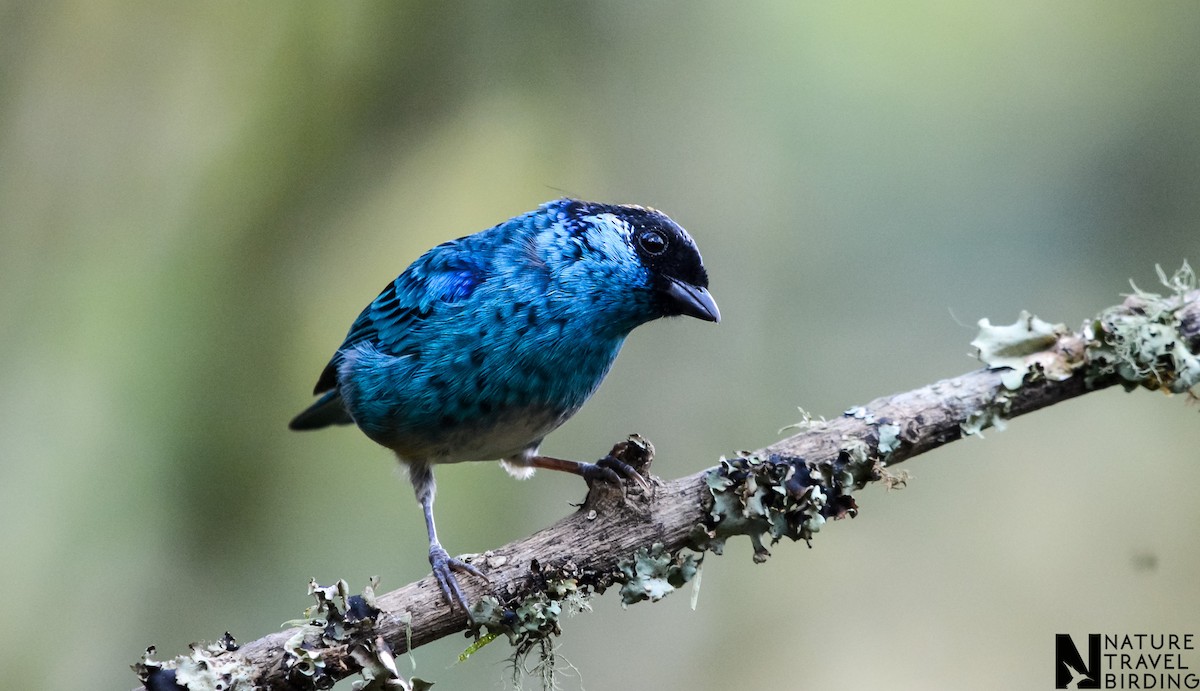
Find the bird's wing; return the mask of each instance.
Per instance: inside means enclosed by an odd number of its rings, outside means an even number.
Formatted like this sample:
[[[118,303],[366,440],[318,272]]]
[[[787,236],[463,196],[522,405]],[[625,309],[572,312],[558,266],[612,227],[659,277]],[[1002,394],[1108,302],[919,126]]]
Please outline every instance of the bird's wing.
[[[422,324],[443,305],[456,303],[468,299],[487,275],[486,267],[467,237],[441,244],[423,255],[382,291],[360,314],[351,327],[343,343],[322,373],[314,390],[315,395],[335,388],[337,381],[337,366],[343,351],[361,342],[370,342],[382,353],[399,356],[414,342]]]

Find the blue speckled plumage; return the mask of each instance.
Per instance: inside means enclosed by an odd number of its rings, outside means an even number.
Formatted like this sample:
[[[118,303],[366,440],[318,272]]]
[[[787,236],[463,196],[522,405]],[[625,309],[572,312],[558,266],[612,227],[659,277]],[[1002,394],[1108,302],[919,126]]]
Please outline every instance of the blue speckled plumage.
[[[431,464],[500,459],[513,474],[526,477],[536,466],[611,477],[612,471],[589,464],[571,464],[537,455],[541,440],[575,413],[599,386],[631,329],[659,317],[683,314],[718,322],[719,313],[707,290],[708,279],[698,251],[686,232],[665,215],[651,209],[561,199],[489,229],[439,245],[422,255],[363,310],[319,379],[315,392],[324,396],[290,423],[294,430],[354,422],[374,441],[393,450],[408,467],[427,519],[434,572],[447,599],[466,605],[451,569],[480,574],[468,564],[448,557],[438,542],[432,516],[434,487]]]

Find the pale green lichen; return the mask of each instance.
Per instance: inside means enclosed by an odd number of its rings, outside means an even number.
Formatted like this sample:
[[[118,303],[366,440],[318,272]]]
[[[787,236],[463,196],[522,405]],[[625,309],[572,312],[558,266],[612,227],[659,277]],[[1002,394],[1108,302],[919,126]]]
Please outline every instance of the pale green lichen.
[[[615,584],[621,584],[622,601],[626,605],[645,600],[655,601],[683,586],[696,575],[701,554],[671,553],[660,543],[647,548],[643,548],[619,563],[614,570],[600,573],[581,570],[569,563],[552,567],[534,566],[534,578],[543,585],[534,592],[517,599],[503,601],[493,595],[484,596],[472,606],[471,614],[479,629],[486,632],[460,655],[460,661],[465,660],[485,645],[501,636],[507,637],[513,649],[510,661],[513,687],[519,687],[524,675],[537,675],[545,688],[552,688],[560,660],[552,640],[561,633],[560,625],[564,617],[590,610],[590,598]]]
[[[959,426],[964,436],[976,436],[983,438],[982,430],[992,428],[998,431],[1005,431],[1007,424],[1007,417],[1010,413],[1011,409],[1012,398],[1005,388],[997,392],[988,403],[975,410],[971,411]]]
[[[991,369],[1007,370],[1001,375],[1002,384],[1009,390],[1017,390],[1027,377],[1041,375],[1050,380],[1061,381],[1069,378],[1083,362],[1083,348],[1064,343],[1064,338],[1072,333],[1064,324],[1050,324],[1023,310],[1015,323],[1007,325],[993,325],[985,318],[979,321],[980,333],[970,344],[977,349],[979,359]]]
[[[361,666],[360,673],[363,678],[352,683],[351,687],[352,691],[386,691],[390,690],[411,691],[427,691],[433,684],[418,678],[407,680],[398,672],[393,651],[390,646],[382,636],[376,636],[369,646],[359,642],[350,649],[350,656]]]
[[[582,585],[576,577],[547,579],[542,589],[518,601],[505,604],[492,595],[485,596],[472,607],[472,617],[478,626],[487,630],[487,634],[460,655],[460,661],[464,660],[488,642],[503,634],[514,648],[510,661],[513,687],[518,688],[524,674],[533,674],[540,677],[544,688],[553,688],[558,662],[552,638],[561,634],[560,622],[563,617],[590,610],[589,600],[595,590],[590,586]],[[537,662],[531,667],[526,664],[530,654],[537,652]]]
[[[818,418],[814,416],[802,407],[797,407],[800,414],[800,420],[780,428],[777,433],[782,434],[789,431],[806,432],[821,428],[827,424],[827,420],[822,416]]]
[[[885,463],[887,459],[900,445],[902,441],[900,437],[901,429],[899,425],[892,423],[884,423],[877,426],[879,436],[878,447],[879,451],[882,456]]]
[[[1171,393],[1188,393],[1200,384],[1200,356],[1190,350],[1180,332],[1183,297],[1197,287],[1197,277],[1187,262],[1169,278],[1160,267],[1156,267],[1160,281],[1172,294],[1165,296],[1133,287],[1134,291],[1123,305],[1105,311],[1084,328],[1088,343],[1089,366],[1086,377],[1090,385],[1115,377],[1128,390],[1140,387]]]
[[[970,344],[977,349],[977,357],[990,369],[999,370],[1002,387],[988,403],[970,412],[959,426],[963,435],[983,437],[983,430],[993,428],[1003,432],[1011,405],[1010,391],[1016,391],[1026,382],[1041,377],[1056,381],[1068,379],[1085,361],[1083,343],[1062,324],[1051,324],[1023,310],[1015,323],[1007,325],[993,325],[985,318],[979,321],[980,332]]]
[[[649,548],[640,548],[632,557],[617,564],[622,574],[623,583],[620,592],[624,606],[646,600],[657,601],[689,582],[696,576],[703,555],[680,551],[674,554],[665,549],[662,543],[655,543]]]
[[[326,671],[322,651],[309,640],[320,635],[320,628],[303,626],[283,644],[284,656],[284,666],[290,679],[307,678],[308,682],[302,686],[320,688],[335,681]]]
[[[1134,291],[1123,304],[1106,310],[1084,326],[1080,337],[1059,324],[1050,324],[1024,311],[1014,324],[994,326],[986,319],[979,320],[980,333],[971,344],[977,348],[979,358],[991,369],[1002,370],[1001,381],[1007,390],[1013,391],[1040,377],[1061,382],[1082,371],[1085,384],[1092,388],[1117,381],[1128,390],[1140,387],[1171,393],[1189,393],[1200,384],[1200,356],[1191,350],[1181,331],[1184,309],[1188,308],[1185,296],[1197,287],[1196,275],[1185,261],[1181,268],[1169,277],[1161,267],[1156,267],[1160,281],[1170,292],[1166,296],[1133,287]],[[962,425],[964,434],[975,434],[989,426],[1001,427],[1008,401],[1000,394],[996,400],[981,410],[974,411]]]
[[[562,616],[590,610],[590,588],[580,586],[576,578],[564,578],[548,580],[544,588],[521,600],[507,605],[490,595],[482,597],[472,608],[471,615],[476,624],[492,634],[505,635],[513,646],[520,650],[529,648],[533,641],[561,634],[559,624]]]
[[[862,420],[868,424],[875,424],[875,419],[874,414],[864,406],[853,406],[845,411],[843,414],[848,417],[852,417],[856,419]]]
[[[540,588],[519,598],[502,601],[494,595],[485,595],[472,606],[470,614],[478,630],[487,630],[486,640],[479,639],[460,656],[460,662],[497,637],[504,635],[514,647],[522,651],[530,649],[533,643],[561,634],[560,623],[563,618],[584,611],[590,611],[590,598],[613,582],[613,577],[600,578],[594,573],[585,574],[571,562],[551,570],[543,568],[535,561],[533,567],[534,579],[541,584]]]
[[[982,430],[992,427],[1002,430],[1011,406],[1011,392],[1038,378],[1061,381],[1081,373],[1088,388],[1117,382],[1129,390],[1141,387],[1172,393],[1188,393],[1200,383],[1200,359],[1181,334],[1182,313],[1187,305],[1185,296],[1197,287],[1196,275],[1186,262],[1172,277],[1156,266],[1160,281],[1171,293],[1165,296],[1136,288],[1123,304],[1106,310],[1085,325],[1080,336],[1060,324],[1050,324],[1024,311],[1014,324],[994,326],[986,319],[979,320],[980,332],[972,344],[978,350],[978,356],[990,369],[1001,370],[1002,389],[985,405],[969,413],[960,426],[964,435],[981,435]]]

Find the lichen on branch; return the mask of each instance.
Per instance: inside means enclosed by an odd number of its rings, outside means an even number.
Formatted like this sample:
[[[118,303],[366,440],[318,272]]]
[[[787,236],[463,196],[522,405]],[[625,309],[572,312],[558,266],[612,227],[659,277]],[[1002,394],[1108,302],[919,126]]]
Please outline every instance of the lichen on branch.
[[[706,552],[719,554],[729,536],[748,535],[758,562],[768,558],[764,538],[810,541],[830,519],[853,517],[860,509],[855,493],[874,481],[901,487],[908,477],[893,466],[917,455],[1046,406],[1114,385],[1193,395],[1200,380],[1200,295],[1194,274],[1186,264],[1171,276],[1159,271],[1166,295],[1136,289],[1123,303],[1103,311],[1077,331],[1023,313],[1013,325],[996,327],[985,320],[974,343],[987,367],[913,390],[880,398],[828,420],[805,417],[794,434],[758,451],[743,452],[684,478],[623,487],[595,482],[581,508],[547,529],[484,554],[463,556],[487,575],[489,584],[465,583],[479,634],[507,638],[517,650],[553,655],[552,637],[559,634],[562,615],[587,609],[588,598],[619,584],[624,602],[654,601],[695,579]],[[231,637],[160,663],[151,653],[134,666],[146,690],[234,691],[327,688],[334,681],[358,673],[357,689],[420,688],[419,680],[405,681],[395,669],[395,655],[468,628],[467,618],[448,608],[429,577],[374,598],[372,587],[359,596],[349,595],[344,585],[309,587],[318,605],[293,626],[238,647]],[[636,435],[616,446],[612,453],[648,476],[654,448]],[[484,644],[482,635],[466,654]]]

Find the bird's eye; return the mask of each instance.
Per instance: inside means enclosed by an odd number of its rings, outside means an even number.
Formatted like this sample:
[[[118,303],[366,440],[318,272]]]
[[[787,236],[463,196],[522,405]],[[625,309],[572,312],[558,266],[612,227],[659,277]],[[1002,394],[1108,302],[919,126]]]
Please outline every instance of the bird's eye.
[[[637,240],[640,248],[649,255],[658,255],[662,253],[666,250],[668,243],[666,237],[660,232],[653,230],[648,230],[638,235]]]

